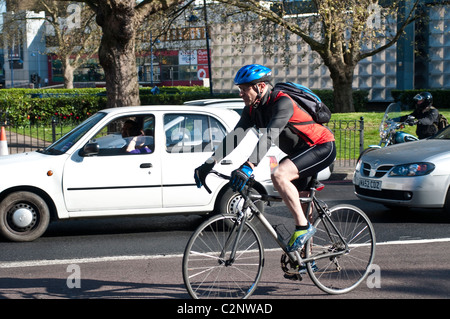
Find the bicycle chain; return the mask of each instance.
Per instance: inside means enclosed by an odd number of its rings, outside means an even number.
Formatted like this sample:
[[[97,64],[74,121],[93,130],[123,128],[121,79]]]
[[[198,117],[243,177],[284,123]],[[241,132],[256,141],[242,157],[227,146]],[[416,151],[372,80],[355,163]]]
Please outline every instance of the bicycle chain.
[[[281,262],[281,269],[283,270],[284,274],[284,278],[295,281],[297,280],[301,281],[302,280],[302,276],[299,272],[299,266],[297,265],[293,265],[290,260],[286,253],[283,253],[281,257],[280,264]]]

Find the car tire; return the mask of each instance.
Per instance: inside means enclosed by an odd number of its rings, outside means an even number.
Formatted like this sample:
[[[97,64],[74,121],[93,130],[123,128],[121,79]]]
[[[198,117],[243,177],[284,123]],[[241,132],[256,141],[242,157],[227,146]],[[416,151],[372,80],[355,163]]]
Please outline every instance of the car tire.
[[[32,241],[38,238],[46,231],[50,221],[50,212],[47,203],[38,195],[34,193],[26,191],[19,191],[7,195],[0,204],[0,234],[9,241],[23,242]]]
[[[450,213],[450,186],[447,191],[445,200],[444,205],[444,207],[443,208],[446,213]]]
[[[235,214],[242,205],[243,203],[242,197],[239,192],[234,192],[231,188],[227,187],[220,198],[217,207],[217,214]],[[260,201],[255,204],[260,211],[260,212],[264,212],[264,202]],[[251,189],[251,193],[256,194],[260,194],[255,189]]]

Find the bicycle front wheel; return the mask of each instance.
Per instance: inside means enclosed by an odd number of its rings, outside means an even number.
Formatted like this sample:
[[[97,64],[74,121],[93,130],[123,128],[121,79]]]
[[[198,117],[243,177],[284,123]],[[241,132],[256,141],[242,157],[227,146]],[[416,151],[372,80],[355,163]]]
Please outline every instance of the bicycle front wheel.
[[[346,293],[357,287],[367,276],[374,258],[376,242],[374,230],[370,221],[363,211],[356,207],[351,205],[338,205],[330,209],[330,214],[321,218],[317,218],[314,224],[317,230],[315,235],[307,242],[306,251],[306,257],[316,257],[315,263],[311,262],[307,264],[307,269],[311,278],[316,285],[325,292],[332,294],[341,294]],[[319,258],[322,256],[328,256],[324,258]]]
[[[191,297],[196,299],[203,298],[247,298],[254,292],[261,276],[264,258],[262,242],[257,231],[250,222],[246,222],[242,225],[236,223],[236,216],[231,214],[213,216],[200,225],[189,240],[184,253],[183,262],[183,277],[185,285]],[[234,260],[230,260],[230,255],[236,242],[236,251]],[[241,225],[243,227],[238,239],[238,230]]]

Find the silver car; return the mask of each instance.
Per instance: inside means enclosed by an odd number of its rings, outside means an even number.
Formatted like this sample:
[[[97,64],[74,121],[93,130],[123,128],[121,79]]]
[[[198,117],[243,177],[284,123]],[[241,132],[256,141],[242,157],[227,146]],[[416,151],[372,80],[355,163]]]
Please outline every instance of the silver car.
[[[381,203],[388,207],[398,206],[424,208],[443,208],[450,209],[450,194],[449,190],[450,178],[450,127],[448,127],[431,138],[423,140],[399,144],[371,151],[363,155],[358,162],[356,168],[353,180],[356,195],[361,199]]]

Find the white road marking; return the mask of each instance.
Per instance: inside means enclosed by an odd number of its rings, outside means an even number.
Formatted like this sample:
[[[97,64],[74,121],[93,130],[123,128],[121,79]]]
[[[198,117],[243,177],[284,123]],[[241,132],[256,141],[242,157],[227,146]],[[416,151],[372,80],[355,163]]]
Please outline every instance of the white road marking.
[[[31,261],[9,262],[0,262],[0,269],[44,266],[55,265],[90,263],[109,262],[120,261],[143,260],[170,258],[182,258],[184,254],[170,254],[168,255],[139,255],[117,256],[98,257],[90,258],[59,259],[57,260],[37,260]],[[450,238],[440,238],[436,239],[405,240],[403,240],[377,243],[377,246],[388,245],[422,244],[438,242],[450,242]],[[280,247],[272,249],[265,249],[265,251],[281,251]]]

